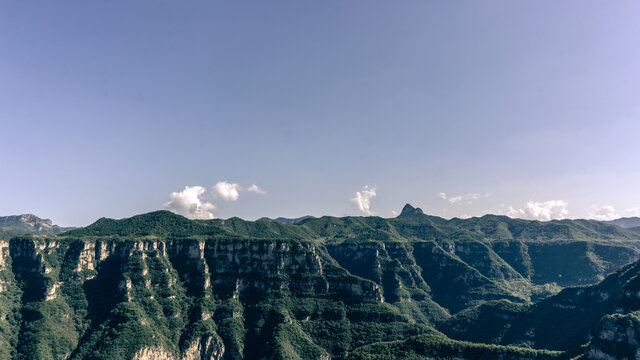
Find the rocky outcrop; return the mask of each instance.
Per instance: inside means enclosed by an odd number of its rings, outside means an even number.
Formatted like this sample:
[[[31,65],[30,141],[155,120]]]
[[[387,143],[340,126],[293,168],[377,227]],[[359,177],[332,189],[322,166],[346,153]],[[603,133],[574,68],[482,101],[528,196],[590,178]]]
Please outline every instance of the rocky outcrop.
[[[211,336],[205,336],[192,342],[184,352],[181,360],[221,360],[225,352],[225,348],[220,338]]]
[[[177,360],[177,358],[170,352],[159,346],[152,347],[145,347],[136,352],[132,360]]]
[[[224,346],[219,338],[215,337],[217,338],[207,336],[192,342],[184,352],[182,356],[177,356],[164,348],[160,346],[156,346],[144,347],[136,352],[132,360],[221,360],[224,354]]]
[[[0,270],[4,270],[6,265],[6,260],[9,255],[9,242],[7,241],[0,240]]]
[[[586,359],[595,360],[625,360],[640,359],[640,311],[624,315],[618,314],[606,316],[601,320],[589,345],[585,352]]]
[[[96,250],[96,244],[94,243],[84,242],[80,251],[77,262],[76,271],[80,271],[95,270]]]

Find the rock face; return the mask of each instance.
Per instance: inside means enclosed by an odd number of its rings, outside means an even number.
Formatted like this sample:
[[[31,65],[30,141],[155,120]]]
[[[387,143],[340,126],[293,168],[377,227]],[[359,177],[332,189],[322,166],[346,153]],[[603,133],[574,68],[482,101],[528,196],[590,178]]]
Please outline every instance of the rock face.
[[[136,352],[132,360],[176,360],[176,357],[171,353],[167,351],[161,347],[145,347]]]
[[[185,351],[182,360],[221,360],[225,351],[224,345],[219,337],[206,336],[191,343],[189,347]]]
[[[32,238],[15,238],[1,244],[3,270],[15,276],[0,284],[3,290],[11,285],[18,297],[12,297],[18,307],[38,309],[36,318],[47,319],[45,327],[22,309],[24,324],[12,327],[17,343],[6,342],[6,352],[37,352],[53,359],[83,359],[95,354],[122,353],[122,348],[136,351],[115,359],[174,359],[179,360],[260,358],[273,353],[301,352],[311,354],[311,358],[328,358],[330,353],[315,343],[312,334],[330,324],[348,328],[356,324],[382,321],[382,327],[398,327],[397,320],[405,322],[397,336],[417,333],[421,327],[409,323],[385,307],[381,287],[373,281],[357,277],[332,263],[326,250],[310,242],[249,239],[244,240],[188,239],[144,240],[102,239],[91,242],[70,238]],[[48,339],[22,336],[32,327],[41,332],[50,332],[57,343],[68,346],[51,346]],[[296,343],[281,346],[281,340],[295,333]],[[352,314],[350,308],[359,304],[371,304],[372,308],[362,308]],[[113,332],[138,334],[133,338],[121,337]],[[348,349],[335,348],[338,356]],[[355,338],[354,345],[365,340]],[[66,331],[56,331],[61,324]]]
[[[640,359],[640,312],[635,312],[624,315],[618,314],[604,317],[600,322],[594,336],[591,341],[585,353],[586,359],[599,360],[627,360]]]
[[[4,269],[6,265],[7,259],[9,255],[9,242],[0,240],[0,270],[4,270]]]
[[[160,346],[143,347],[135,353],[132,360],[222,360],[224,353],[224,346],[219,338],[215,338],[208,336],[193,342],[184,352],[182,356],[178,356]]]

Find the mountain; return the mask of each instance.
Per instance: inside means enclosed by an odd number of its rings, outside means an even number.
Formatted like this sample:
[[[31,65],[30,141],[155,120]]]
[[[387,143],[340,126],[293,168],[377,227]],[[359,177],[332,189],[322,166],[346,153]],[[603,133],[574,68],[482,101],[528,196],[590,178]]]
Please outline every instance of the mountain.
[[[625,228],[629,228],[640,227],[640,217],[625,217],[621,218],[609,221],[605,221],[606,223],[618,226]]]
[[[296,218],[289,218],[279,217],[274,219],[266,217],[262,217],[256,221],[272,221],[277,222],[283,224],[296,224],[304,220],[308,219],[312,219],[315,217],[308,215]]]
[[[50,219],[43,219],[31,214],[22,214],[24,215],[4,216],[0,217],[0,239],[5,238],[9,238],[14,236],[26,234],[49,235],[56,235],[74,228],[67,228],[54,225]]]
[[[519,333],[515,325],[503,331],[514,339],[491,335],[503,323],[487,321],[487,335],[475,335],[474,343],[464,342],[482,318],[479,314],[493,314],[495,307],[514,314],[514,324],[530,330],[538,304],[547,304],[539,314],[552,330],[560,318],[550,300],[578,297],[569,286],[594,284],[618,269],[640,258],[639,236],[634,231],[595,221],[573,220],[543,222],[512,219],[499,216],[448,220],[426,214],[408,204],[397,218],[387,219],[376,217],[314,217],[291,225],[273,221],[247,221],[237,218],[193,221],[163,210],[120,220],[104,218],[87,227],[49,236],[19,236],[0,243],[0,358],[37,359],[326,359],[367,358],[404,349],[408,359],[429,354],[439,358],[558,358],[573,346],[573,339],[582,339],[599,319],[620,304],[613,302],[601,311],[596,306],[588,309],[595,319],[568,332],[563,344],[555,343],[534,331],[531,339]],[[633,288],[612,283],[608,289],[610,299]],[[532,350],[525,347],[560,351]]]

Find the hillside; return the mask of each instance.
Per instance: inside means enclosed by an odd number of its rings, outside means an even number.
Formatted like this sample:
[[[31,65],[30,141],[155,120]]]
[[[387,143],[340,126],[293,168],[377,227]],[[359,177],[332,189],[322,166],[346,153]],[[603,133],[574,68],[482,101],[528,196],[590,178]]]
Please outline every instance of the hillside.
[[[393,342],[393,348],[409,344],[449,349],[437,355],[460,357],[506,351],[515,358],[531,356],[556,357],[562,354],[465,343],[449,339],[435,328],[448,329],[460,319],[466,319],[472,330],[473,313],[502,303],[514,308],[513,313],[530,314],[535,307],[571,293],[570,289],[532,306],[531,301],[554,295],[565,286],[595,283],[616,269],[640,257],[635,232],[611,225],[588,221],[555,221],[544,223],[496,216],[448,220],[423,214],[421,210],[408,205],[397,218],[385,219],[377,217],[309,218],[291,225],[262,220],[253,222],[238,219],[190,220],[163,210],[120,220],[102,219],[89,226],[54,236],[20,236],[0,243],[0,358],[29,359],[253,359],[266,358],[343,359],[353,354],[366,358],[367,348],[357,349],[376,342]],[[558,349],[553,343],[533,340],[512,342],[526,347]],[[512,343],[489,335],[475,342]],[[467,333],[446,332],[454,338],[463,338]]]
[[[629,228],[640,227],[640,217],[625,217],[621,218],[609,221],[606,221],[606,223],[614,225],[625,228]]]
[[[31,214],[22,214],[24,215],[4,216],[0,216],[0,239],[7,239],[15,236],[27,234],[46,235],[56,235],[72,229],[58,226],[53,224],[51,220],[47,219],[43,219]]]
[[[436,334],[428,334],[415,336],[403,341],[395,341],[370,344],[357,349],[349,356],[349,360],[384,360],[388,359],[411,360],[446,359],[507,360],[536,359],[540,360],[555,359],[569,359],[568,355],[558,351],[536,350],[518,347],[482,344],[451,340],[442,335]]]
[[[620,322],[620,316],[640,311],[640,262],[635,262],[610,275],[600,283],[590,286],[566,288],[556,295],[531,305],[515,304],[506,300],[491,302],[466,310],[454,315],[439,328],[446,334],[456,339],[506,345],[515,345],[566,351],[578,348],[592,339],[597,340],[602,332],[603,322]],[[637,323],[635,315],[625,318],[632,323]],[[606,335],[602,340],[614,340]]]

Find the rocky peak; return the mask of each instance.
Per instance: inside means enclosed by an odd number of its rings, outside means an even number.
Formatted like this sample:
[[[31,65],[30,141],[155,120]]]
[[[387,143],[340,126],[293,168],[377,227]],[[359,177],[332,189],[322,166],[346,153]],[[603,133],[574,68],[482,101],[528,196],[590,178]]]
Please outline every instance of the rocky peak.
[[[413,207],[412,205],[408,204],[406,204],[403,208],[402,212],[401,212],[400,216],[420,215],[422,215],[424,214],[422,210],[423,209]]]
[[[0,216],[0,236],[5,235],[5,237],[9,237],[24,234],[53,235],[58,234],[71,229],[72,228],[65,228],[54,225],[50,219],[44,219],[32,214],[21,214],[23,215]]]
[[[53,226],[53,222],[49,219],[42,219],[32,214],[22,214],[24,215],[20,215],[20,221],[24,222],[24,223],[29,225],[36,229],[43,228],[49,228]]]
[[[53,225],[51,220],[47,219],[42,219],[32,214],[23,214],[21,215],[16,215],[0,217],[0,226],[9,226],[26,225],[36,228],[34,227],[46,226],[50,227]]]

